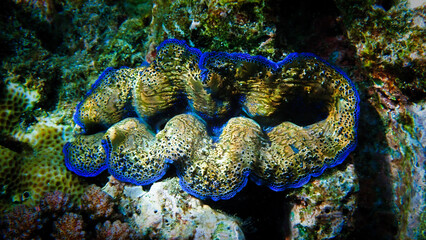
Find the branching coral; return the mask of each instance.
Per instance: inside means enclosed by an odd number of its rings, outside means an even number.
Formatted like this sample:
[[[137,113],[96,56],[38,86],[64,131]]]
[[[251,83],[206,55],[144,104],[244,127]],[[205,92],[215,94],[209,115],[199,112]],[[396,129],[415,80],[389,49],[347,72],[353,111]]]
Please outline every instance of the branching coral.
[[[182,188],[198,198],[218,200],[231,198],[245,186],[249,175],[257,184],[264,184],[276,191],[305,184],[313,176],[319,176],[325,169],[339,165],[355,147],[359,107],[359,97],[353,84],[344,73],[312,54],[292,54],[278,64],[263,57],[237,53],[211,52],[203,53],[180,40],[167,40],[158,47],[157,57],[150,66],[134,69],[122,68],[118,70],[107,69],[100,77],[84,100],[78,105],[74,119],[84,130],[86,134],[109,128],[101,138],[99,133],[96,141],[92,141],[95,135],[79,135],[76,141],[65,144],[64,151],[66,164],[69,169],[83,176],[94,176],[106,168],[117,179],[138,184],[148,184],[158,180],[166,173],[169,163],[176,166]],[[303,104],[326,110],[326,112],[304,126],[283,119],[288,103],[301,96]],[[121,119],[136,114],[147,122],[132,118]],[[149,130],[157,126],[159,131],[156,135]],[[162,130],[161,123],[166,123]]]
[[[114,204],[112,197],[110,196],[95,185],[90,185],[82,196],[82,210],[90,214],[90,218],[95,219],[102,218],[106,218],[110,217],[113,212]]]
[[[30,146],[32,150],[31,154],[27,154],[22,157],[20,166],[14,171],[18,171],[18,175],[16,185],[12,191],[14,202],[32,202],[40,200],[43,194],[57,190],[64,192],[67,191],[76,203],[87,185],[78,178],[78,176],[71,174],[66,168],[62,156],[57,154],[63,146],[70,130],[68,126],[41,121],[36,124],[28,128],[26,132],[16,134],[16,138]]]
[[[77,240],[84,239],[86,232],[85,234],[84,227],[83,229],[84,224],[82,216],[79,215],[74,213],[65,213],[62,217],[57,220],[54,225],[55,227],[55,232],[52,234],[55,239],[72,240]]]
[[[97,239],[136,239],[140,237],[131,226],[118,220],[125,218],[120,212],[116,211],[115,204],[110,196],[95,185],[90,185],[83,194],[81,202],[74,202],[70,195],[59,191],[49,192],[43,195],[39,205],[32,207],[22,204],[0,214],[0,239],[48,239],[52,238],[59,239],[91,239],[97,237]],[[81,207],[73,207],[78,205]]]
[[[36,231],[40,229],[42,225],[40,218],[40,213],[33,207],[22,205],[17,205],[2,218],[1,224],[2,228],[2,232],[4,239],[31,239],[36,237]]]

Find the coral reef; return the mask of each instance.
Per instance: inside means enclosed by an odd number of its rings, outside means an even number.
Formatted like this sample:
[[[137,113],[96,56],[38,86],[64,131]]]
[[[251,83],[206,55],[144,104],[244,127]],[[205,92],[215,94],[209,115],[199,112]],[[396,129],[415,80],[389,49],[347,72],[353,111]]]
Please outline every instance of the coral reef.
[[[117,220],[112,223],[109,221],[107,221],[103,224],[98,224],[96,227],[96,239],[101,240],[122,240],[133,239],[137,239],[136,235],[133,229],[131,229],[127,223],[122,223],[121,221]]]
[[[203,2],[198,2],[193,0],[163,1],[158,1],[153,1],[152,20],[149,27],[150,31],[148,42],[156,45],[168,38],[191,39],[190,45],[195,45],[213,51],[240,52],[247,52],[254,55],[262,55],[269,56],[275,53],[274,42],[274,38],[276,30],[272,20],[268,19],[268,4],[265,0],[242,1],[228,1],[219,0]]]
[[[33,239],[38,229],[42,228],[42,224],[39,211],[38,212],[36,208],[23,205],[16,206],[6,214],[2,218],[1,224],[2,232],[4,239]]]
[[[99,187],[93,185],[85,191],[81,207],[71,207],[78,205],[63,193],[58,191],[45,194],[41,200],[41,204],[34,207],[29,207],[25,205],[20,205],[11,210],[4,215],[0,224],[4,239],[11,239],[16,238],[23,239],[87,239],[173,239],[177,238],[184,239],[196,238],[201,239],[225,238],[230,239],[244,239],[238,220],[216,211],[180,189],[177,178],[173,178],[167,181],[154,184],[150,191],[144,191],[141,186],[135,186],[119,184],[112,177],[104,188],[107,192],[101,191]],[[116,192],[114,201],[108,194]]]
[[[102,218],[106,218],[110,217],[113,212],[114,204],[112,197],[110,196],[95,185],[92,185],[87,188],[85,192],[82,196],[82,207],[81,205],[82,210],[89,214],[90,214],[90,218],[95,219]]]
[[[7,135],[16,131],[16,126],[18,125],[21,115],[32,110],[36,102],[39,100],[40,96],[37,90],[31,90],[21,85],[14,83],[7,83],[4,90],[2,87],[0,90],[2,97],[0,100],[0,135]]]
[[[15,126],[14,134],[7,136],[6,147],[0,145],[0,152],[2,164],[0,181],[2,185],[2,193],[0,197],[1,201],[33,205],[41,198],[44,193],[51,192],[56,190],[63,191],[67,191],[74,200],[79,199],[86,185],[82,179],[69,172],[64,164],[63,157],[56,152],[62,149],[64,144],[68,141],[72,131],[71,127],[57,123],[61,120],[52,118],[40,118],[38,122],[29,127],[24,130],[20,127]]]
[[[54,227],[55,229],[53,234],[52,234],[55,239],[59,239],[64,240],[69,239],[76,240],[85,239],[85,233],[83,230],[83,220],[82,216],[79,215],[74,213],[66,213],[61,217],[54,223]]]
[[[20,157],[18,153],[0,145],[0,157],[2,166],[0,169],[0,178],[1,190],[2,194],[6,194],[11,191],[16,187],[16,181],[14,181],[19,174],[19,172],[15,170],[20,166]]]
[[[426,239],[425,190],[425,75],[425,0],[376,0],[274,1],[252,0],[233,1],[223,0],[206,1],[180,0],[126,0],[122,1],[100,0],[0,0],[0,41],[1,45],[0,82],[0,180],[1,238],[53,239],[54,224],[64,213],[81,215],[85,239],[125,236],[142,237],[134,234],[136,215],[144,219],[156,217],[158,221],[139,222],[147,238],[165,238],[178,235],[194,237],[196,233],[206,232],[206,238],[218,238],[279,239],[302,238],[309,239],[333,237],[339,239]],[[239,194],[227,201],[199,201],[180,189],[177,178],[170,178],[153,184],[151,189],[121,182],[111,176],[105,190],[120,204],[108,218],[93,218],[80,205],[81,187],[86,186],[75,174],[67,173],[58,147],[71,140],[75,107],[84,97],[103,70],[111,67],[130,66],[134,69],[147,67],[139,65],[145,60],[151,64],[155,62],[158,44],[169,38],[185,39],[190,47],[197,46],[203,51],[245,52],[277,61],[286,57],[289,52],[312,52],[343,69],[357,85],[360,96],[361,111],[357,139],[357,147],[344,162],[299,188],[280,192],[272,192],[249,181]],[[164,207],[147,203],[158,211],[143,213],[134,206],[153,190],[159,194],[151,199],[165,202]],[[176,112],[164,111],[161,116],[145,121],[154,130],[161,129]],[[305,114],[292,118],[298,112],[312,112],[301,106],[299,101],[281,120],[306,120]],[[211,126],[215,122],[205,118],[210,135],[217,142],[223,121]],[[195,90],[206,90],[201,97],[178,95],[177,102],[188,98],[195,103],[212,92],[193,85]],[[127,145],[132,139],[121,140],[122,128],[114,128],[116,134],[113,147]],[[106,173],[97,177],[83,179],[100,186],[104,184]],[[206,111],[214,109],[208,100],[194,107]],[[253,112],[263,109],[261,101],[259,105],[246,105]],[[319,119],[309,119],[297,125],[308,126]],[[45,130],[59,141],[42,134],[29,134]],[[14,211],[13,202],[26,204]],[[79,187],[68,190],[70,180]],[[264,132],[264,122],[255,117]],[[226,110],[226,102],[215,102]],[[73,130],[78,134],[83,130],[78,127]],[[50,170],[61,176],[56,179]],[[207,219],[201,216],[222,216]],[[173,228],[166,227],[166,218]],[[40,145],[35,138],[44,139]],[[107,226],[115,231],[105,232]],[[66,193],[51,192],[60,189]],[[237,216],[240,221],[226,215]],[[103,151],[101,142],[97,147]]]
[[[344,238],[342,234],[342,228],[352,227],[354,223],[354,213],[356,209],[356,199],[359,189],[358,181],[353,164],[348,164],[346,168],[333,175],[324,176],[323,178],[312,181],[313,184],[305,185],[301,188],[296,190],[290,194],[293,204],[290,215],[291,229],[291,236],[295,239],[305,239],[309,238],[326,239],[337,237]],[[323,193],[321,194],[310,194],[312,193]]]
[[[352,11],[357,13],[354,17],[349,15],[344,19],[348,21],[348,34],[352,43],[356,48],[358,56],[362,64],[366,69],[370,78],[378,85],[387,84],[386,78],[380,77],[384,75],[391,76],[389,80],[394,87],[401,91],[407,98],[414,102],[424,99],[426,96],[426,83],[424,80],[426,77],[424,70],[426,67],[425,57],[426,59],[425,7],[424,3],[416,9],[407,9],[406,2],[402,1],[387,9],[380,5],[366,5],[368,1],[362,1],[351,8],[347,8],[343,11]],[[362,12],[354,11],[355,8],[363,9]],[[340,6],[348,3],[341,3],[338,0]],[[397,98],[397,96],[392,96],[392,98]]]
[[[90,239],[141,239],[142,235],[138,234],[136,230],[126,221],[130,220],[117,210],[116,202],[105,192],[100,190],[100,188],[93,185],[86,189],[82,197],[82,201],[76,201],[69,197],[69,195],[59,191],[49,192],[43,195],[39,203],[32,207],[22,204],[16,206],[2,214],[0,224],[2,239]]]
[[[424,135],[426,134],[424,122],[426,103],[406,105],[404,104],[399,104],[394,108],[389,108],[389,105],[383,103],[388,101],[385,96],[381,95],[379,103],[376,103],[378,112],[382,118],[387,120],[385,127],[387,131],[383,137],[387,147],[386,151],[384,151],[379,155],[388,166],[389,170],[385,173],[381,172],[380,177],[384,179],[384,175],[390,178],[388,191],[394,192],[389,201],[391,212],[394,214],[393,221],[398,222],[398,232],[392,233],[387,233],[388,235],[407,236],[413,239],[421,239],[425,237],[424,215],[424,209],[426,209],[426,199],[424,195],[426,188],[425,179],[426,159]],[[387,88],[383,87],[382,92]]]
[[[356,214],[359,219],[356,223],[359,232],[369,232],[368,237],[425,239],[425,229],[422,214],[426,205],[424,177],[425,162],[424,123],[422,119],[426,89],[425,80],[426,59],[425,50],[425,14],[426,6],[424,1],[392,1],[386,2],[372,1],[336,1],[337,6],[341,9],[351,44],[355,47],[358,63],[359,85],[364,90],[366,111],[362,126],[364,133],[359,135],[363,145],[359,146],[359,156],[355,159],[360,185],[360,194]],[[363,234],[354,234],[354,238],[367,237]],[[386,219],[385,223],[376,219]]]
[[[120,200],[119,206],[125,213],[141,234],[151,239],[218,239],[245,239],[240,226],[241,223],[236,219],[219,212],[204,204],[198,199],[181,190],[178,181],[176,177],[161,182],[157,182],[153,184],[149,191],[144,191],[141,186],[135,186],[127,185],[122,188],[115,183],[113,178],[103,189],[109,192],[119,192]]]
[[[53,192],[49,192],[43,195],[42,199],[40,201],[40,209],[41,211],[46,213],[53,214],[54,218],[59,216],[68,211],[72,208],[73,203],[70,201],[69,194],[66,194],[60,191],[57,190]]]
[[[168,168],[167,162],[176,165],[182,188],[193,195],[203,199],[210,198],[214,200],[231,198],[245,186],[248,174],[259,184],[265,184],[275,191],[303,185],[313,176],[319,176],[325,169],[340,164],[355,147],[359,105],[359,97],[354,86],[344,73],[311,54],[292,54],[281,62],[275,63],[259,56],[210,52],[202,54],[199,50],[191,48],[180,40],[168,40],[159,45],[157,56],[153,63],[145,69],[124,69],[116,71],[107,69],[96,82],[84,101],[78,104],[74,119],[86,133],[107,127],[125,117],[131,111],[128,107],[130,88],[134,83],[133,101],[136,111],[140,117],[148,119],[175,106],[179,92],[185,92],[191,109],[206,120],[229,118],[223,126],[217,142],[213,143],[209,133],[213,131],[194,115],[183,114],[173,117],[157,135],[151,134],[149,125],[138,123],[138,119],[126,119],[112,126],[105,134],[103,144],[107,157],[100,159],[99,141],[100,135],[79,136],[76,141],[66,144],[64,148],[66,165],[73,171],[84,176],[94,176],[107,167],[112,175],[121,180],[144,185],[152,183],[162,177]],[[308,103],[314,96],[327,103],[327,117],[305,127],[273,117],[280,114],[278,108],[295,96],[305,93]],[[229,119],[230,112],[235,111],[233,98],[241,97],[242,107],[246,115]],[[275,122],[265,135],[261,126],[253,120]]]
[[[81,179],[67,171],[65,164],[62,156],[57,154],[61,150],[71,134],[70,127],[47,121],[40,120],[38,123],[32,126],[25,132],[18,132],[15,137],[22,142],[31,146],[31,151],[27,154],[22,155],[21,165],[16,170],[18,174],[15,188],[11,190],[12,197],[15,202],[31,202],[38,201],[44,193],[57,190],[69,193],[73,200],[78,200],[87,185]]]

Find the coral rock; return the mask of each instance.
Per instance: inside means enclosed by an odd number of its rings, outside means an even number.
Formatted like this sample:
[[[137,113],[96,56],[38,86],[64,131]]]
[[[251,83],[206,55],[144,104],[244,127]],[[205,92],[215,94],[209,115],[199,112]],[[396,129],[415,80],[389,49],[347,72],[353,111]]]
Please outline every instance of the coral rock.
[[[321,179],[312,181],[312,183],[294,191],[289,195],[296,198],[290,214],[291,231],[293,239],[305,239],[309,238],[320,239],[327,239],[335,237],[339,237],[346,238],[342,234],[342,228],[354,225],[354,213],[356,209],[356,199],[359,188],[358,181],[353,164],[349,164],[343,171],[336,171],[334,174],[326,176]]]
[[[127,223],[122,223],[121,221],[117,220],[112,223],[109,221],[107,221],[103,224],[98,224],[96,227],[96,239],[101,240],[123,240],[138,239],[133,229],[131,229]]]
[[[130,216],[129,223],[137,229],[143,235],[153,239],[215,239],[244,239],[244,235],[241,230],[240,223],[237,219],[216,211],[203,203],[198,199],[191,196],[180,188],[177,177],[160,182],[154,183],[148,192],[142,190],[142,186],[126,186],[123,193],[121,195],[120,208]],[[139,188],[138,192],[135,188]]]

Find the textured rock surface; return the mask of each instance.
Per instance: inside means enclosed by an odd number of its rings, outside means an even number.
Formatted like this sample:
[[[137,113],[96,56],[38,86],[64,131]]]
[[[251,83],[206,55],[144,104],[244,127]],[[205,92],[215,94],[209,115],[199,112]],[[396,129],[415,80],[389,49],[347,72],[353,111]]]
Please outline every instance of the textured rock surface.
[[[359,190],[358,180],[356,174],[354,164],[347,164],[346,168],[342,168],[332,174],[323,177],[291,193],[293,203],[290,215],[291,229],[291,236],[295,239],[325,239],[337,237],[345,237],[342,233],[343,228],[353,227],[354,223],[354,213],[356,209],[357,194]]]
[[[121,187],[114,183],[108,183],[103,189],[112,195],[116,195],[121,192],[120,205],[121,210],[130,217],[131,223],[142,233],[150,238],[171,239],[245,239],[238,220],[217,211],[183,191],[180,187],[177,178],[173,178],[153,184],[149,191],[144,191],[141,186],[136,186],[126,185],[120,190]]]

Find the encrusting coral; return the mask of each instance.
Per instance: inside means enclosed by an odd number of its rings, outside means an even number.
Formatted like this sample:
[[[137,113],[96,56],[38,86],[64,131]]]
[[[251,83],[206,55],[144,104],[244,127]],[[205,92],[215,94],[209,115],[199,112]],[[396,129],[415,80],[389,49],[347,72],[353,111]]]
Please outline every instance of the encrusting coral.
[[[65,124],[53,114],[49,116],[37,117],[33,115],[41,97],[40,89],[7,79],[0,86],[0,135],[1,140],[0,147],[1,174],[0,178],[1,188],[0,209],[6,209],[11,207],[10,202],[30,205],[39,200],[44,193],[59,190],[63,191],[68,190],[73,198],[79,198],[86,184],[80,181],[79,177],[69,172],[64,164],[62,156],[57,154],[71,135],[73,129]]]
[[[19,154],[7,148],[0,145],[0,159],[2,159],[1,164],[2,162],[2,168],[0,168],[0,176],[1,192],[5,193],[9,191],[15,187],[17,182],[13,181],[14,178],[15,180],[18,175],[18,171],[16,171],[16,168],[18,168],[20,164],[20,159]]]
[[[63,161],[63,157],[56,152],[60,152],[65,142],[68,138],[67,136],[70,132],[67,125],[53,124],[52,122],[40,120],[38,123],[28,128],[25,133],[17,133],[16,138],[22,142],[27,143],[31,148],[32,152],[21,157],[21,166],[14,171],[18,171],[16,186],[11,192],[13,201],[17,203],[20,202],[29,203],[40,200],[43,194],[57,190],[69,193],[71,198],[77,202],[87,185],[77,176],[68,172]]]
[[[93,176],[106,169],[119,180],[140,184],[148,184],[158,180],[164,175],[169,164],[175,164],[182,188],[198,198],[218,200],[231,198],[245,186],[249,175],[257,184],[264,184],[276,191],[305,184],[312,177],[320,176],[325,169],[339,165],[355,147],[359,107],[359,97],[354,85],[345,74],[318,57],[308,53],[291,54],[281,62],[275,63],[263,57],[237,53],[212,52],[202,53],[197,49],[191,48],[183,41],[171,39],[164,42],[159,46],[156,58],[149,66],[134,69],[122,68],[118,70],[107,69],[93,86],[86,98],[78,105],[74,120],[88,134],[109,128],[100,141],[100,132],[96,141],[81,139],[92,139],[94,135],[79,135],[77,140],[66,144],[63,150],[67,167],[81,176]],[[301,96],[304,104],[321,110],[321,114],[305,126],[301,126],[282,118],[287,103]],[[126,117],[137,115],[146,121]],[[165,126],[161,129],[161,119],[166,119]],[[156,135],[149,129],[159,130]],[[106,157],[100,157],[104,149]]]
[[[31,90],[19,84],[9,82],[6,84],[5,89],[0,89],[0,94],[3,96],[0,99],[0,135],[13,133],[14,129],[19,122],[21,114],[32,109],[40,97],[39,93],[35,90]],[[3,86],[0,84],[0,88]]]
[[[64,145],[71,135],[72,128],[66,125],[59,124],[51,118],[38,118],[39,122],[28,127],[24,130],[17,128],[15,134],[7,136],[14,140],[6,146],[0,146],[0,159],[2,164],[0,181],[2,193],[0,200],[4,202],[23,203],[30,205],[36,203],[45,193],[57,190],[62,191],[67,191],[74,200],[78,200],[87,185],[81,178],[68,171],[62,157],[64,156],[56,154],[61,151]],[[9,203],[0,207],[6,209],[11,207]],[[12,143],[17,142],[17,144]]]
[[[40,201],[40,210],[45,213],[51,214],[54,218],[61,215],[72,208],[73,204],[70,199],[69,194],[66,194],[60,191],[55,191],[53,192],[49,192],[43,195],[42,199]]]

